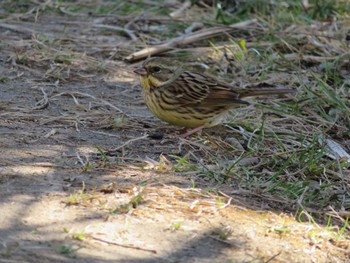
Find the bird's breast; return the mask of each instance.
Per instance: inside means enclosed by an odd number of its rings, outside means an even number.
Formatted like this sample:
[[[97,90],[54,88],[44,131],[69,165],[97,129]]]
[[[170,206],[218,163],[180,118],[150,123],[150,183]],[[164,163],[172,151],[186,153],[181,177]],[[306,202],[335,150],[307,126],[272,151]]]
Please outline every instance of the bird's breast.
[[[167,98],[161,90],[155,89],[149,89],[151,90],[144,89],[143,92],[145,102],[150,111],[156,116],[160,119],[171,124],[178,126],[191,128],[195,128],[200,126],[205,125],[209,127],[219,124],[221,121],[223,116],[226,115],[227,109],[222,107],[208,109],[204,107],[192,105],[180,105],[175,99]]]
[[[149,76],[141,76],[141,84],[143,88],[143,89],[148,90],[148,91],[152,89],[157,89],[155,88],[160,87],[165,83],[153,77],[154,76],[147,75]]]

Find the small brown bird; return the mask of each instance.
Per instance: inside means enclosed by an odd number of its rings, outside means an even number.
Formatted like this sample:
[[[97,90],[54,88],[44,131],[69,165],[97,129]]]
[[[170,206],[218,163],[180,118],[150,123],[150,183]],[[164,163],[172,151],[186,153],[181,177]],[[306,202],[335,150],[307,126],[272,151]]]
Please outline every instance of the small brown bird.
[[[141,84],[143,91],[144,101],[151,112],[160,119],[173,125],[195,129],[187,133],[184,136],[191,134],[203,128],[210,127],[220,124],[225,118],[229,110],[240,105],[250,104],[242,99],[246,97],[265,95],[278,95],[295,92],[291,89],[278,89],[274,88],[262,89],[257,88],[253,89],[242,89],[234,87],[229,84],[218,80],[210,75],[188,71],[180,67],[172,65],[172,61],[166,58],[153,57],[145,60],[142,65],[134,71],[140,76]]]

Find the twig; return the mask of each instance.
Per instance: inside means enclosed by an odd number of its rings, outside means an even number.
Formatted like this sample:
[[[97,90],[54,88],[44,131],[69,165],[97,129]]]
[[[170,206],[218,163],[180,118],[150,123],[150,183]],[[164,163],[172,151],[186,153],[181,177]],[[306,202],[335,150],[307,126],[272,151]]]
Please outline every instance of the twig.
[[[142,139],[146,139],[148,136],[148,134],[144,135],[140,137],[134,138],[127,141],[123,144],[122,145],[117,147],[117,148],[111,150],[108,152],[115,152],[121,149],[131,143],[135,141],[142,140]]]
[[[267,263],[272,262],[272,260],[273,260],[277,257],[283,252],[281,251],[279,252],[271,257],[271,258],[264,262]]]
[[[49,104],[49,100],[47,95],[45,91],[41,86],[40,89],[42,91],[43,95],[43,99],[42,99],[36,103],[35,107],[31,108],[34,110],[38,110],[43,109],[47,107],[48,107]]]
[[[188,145],[192,145],[198,147],[200,149],[204,149],[208,150],[212,149],[210,147],[200,143],[198,143],[194,141],[189,140],[184,138],[179,137],[179,138],[181,142],[181,145],[178,145],[181,146],[183,144],[187,143]]]
[[[2,23],[0,23],[0,27],[3,28],[4,28],[14,31],[23,33],[34,34],[36,33],[36,31],[32,29],[17,25]]]
[[[107,133],[105,132],[95,131],[91,131],[92,133],[99,134],[112,137],[120,137],[118,135],[114,134]]]
[[[193,43],[199,41],[212,37],[225,33],[227,33],[236,29],[241,29],[246,27],[257,21],[256,19],[246,21],[242,22],[226,27],[215,27],[195,32],[190,34],[175,38],[163,44],[157,45],[150,47],[145,48],[132,54],[125,58],[127,60],[131,62],[135,61],[154,55],[165,52],[172,49],[172,48]]]
[[[157,254],[157,252],[156,250],[146,249],[139,247],[128,245],[121,244],[116,242],[110,241],[105,240],[94,236],[89,236],[93,239],[104,243],[121,247],[133,249],[138,250],[149,252],[155,254]]]
[[[193,22],[191,25],[184,30],[185,34],[188,34],[192,33],[192,32],[200,29],[203,28],[204,24],[200,22]]]
[[[189,0],[186,1],[182,4],[180,8],[175,11],[171,13],[170,12],[170,16],[174,18],[180,18],[184,11],[190,7],[191,7],[191,1],[187,1]]]
[[[59,10],[64,14],[71,15],[69,16],[74,16],[76,17],[77,16],[85,17],[89,16],[85,13],[73,12],[69,11],[65,8],[63,7],[59,7]]]
[[[343,223],[345,222],[343,221],[345,221],[343,217],[349,217],[349,215],[350,213],[346,211],[339,211],[340,212],[335,211],[335,210],[330,204],[328,207],[332,212],[333,213],[328,212],[327,215],[337,218]],[[345,212],[345,214],[343,213]]]
[[[135,22],[141,20],[143,18],[144,14],[145,13],[141,13],[140,15],[133,18],[125,24],[124,28],[126,29],[130,29],[132,25],[134,25]]]
[[[126,28],[121,27],[117,26],[106,25],[102,24],[92,24],[93,27],[107,29],[111,30],[122,31],[124,32],[134,41],[138,39],[136,35],[135,35],[133,31]]]
[[[84,162],[81,157],[79,153],[80,152],[76,152],[76,156],[78,160],[83,167],[87,165],[86,164],[88,163],[88,156],[87,158],[86,156],[87,162]]]
[[[226,245],[239,248],[242,247],[237,244],[235,244],[233,243],[222,239],[214,236],[208,236],[211,238]]]
[[[323,63],[328,61],[332,61],[336,60],[340,58],[340,56],[320,56],[306,55],[294,53],[290,53],[292,54],[288,54],[284,55],[284,58],[295,61],[295,60],[299,60],[308,62],[317,63]],[[341,55],[343,58],[344,54]],[[348,53],[344,55],[346,55],[350,54]]]
[[[331,153],[326,155],[333,159],[340,160],[338,159],[343,159],[350,163],[350,155],[340,144],[335,141],[331,139],[325,138],[322,137],[324,136],[320,136],[318,140],[320,145],[324,144],[327,148],[327,150]]]
[[[123,111],[117,107],[105,100],[96,98],[95,96],[86,93],[78,92],[64,92],[57,94],[49,98],[50,99],[61,96],[66,95],[72,96],[74,99],[74,94],[79,95],[84,97],[88,97],[96,100],[100,100],[102,102],[106,105],[114,109],[119,112],[123,113]]]
[[[57,129],[52,129],[52,130],[44,135],[43,138],[47,139],[47,138],[51,137],[51,136],[56,134],[57,133]]]

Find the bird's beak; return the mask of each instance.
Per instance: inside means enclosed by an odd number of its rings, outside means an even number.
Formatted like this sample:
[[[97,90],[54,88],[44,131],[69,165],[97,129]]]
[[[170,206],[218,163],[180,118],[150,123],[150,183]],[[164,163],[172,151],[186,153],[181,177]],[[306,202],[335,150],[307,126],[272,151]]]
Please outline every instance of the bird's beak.
[[[146,76],[148,74],[146,70],[143,66],[141,66],[134,70],[135,73],[141,76]]]

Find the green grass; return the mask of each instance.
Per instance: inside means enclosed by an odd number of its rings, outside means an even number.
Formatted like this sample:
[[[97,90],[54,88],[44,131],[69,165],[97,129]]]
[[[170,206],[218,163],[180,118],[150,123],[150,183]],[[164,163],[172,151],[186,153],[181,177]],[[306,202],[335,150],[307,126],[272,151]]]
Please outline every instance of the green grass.
[[[226,1],[218,1],[215,7],[216,20],[221,23],[226,24],[231,24],[248,18],[252,16],[263,17],[269,18],[268,20],[276,22],[277,25],[281,25],[285,23],[298,22],[309,23],[313,20],[319,20],[332,19],[340,15],[346,16],[350,10],[350,5],[348,1],[344,0],[339,1],[327,0],[313,0],[309,1],[309,6],[303,6],[302,1],[297,1],[289,0],[285,1],[279,0],[275,1],[261,0],[256,1],[252,0],[248,0],[246,1],[234,2]]]
[[[141,0],[137,1],[126,2],[121,0],[107,1],[96,1],[95,5],[82,1],[75,3],[71,1],[67,0],[55,0],[51,6],[52,10],[56,8],[64,7],[67,10],[72,13],[87,13],[97,15],[114,15],[127,16],[135,14],[139,14],[145,11],[153,14],[166,15],[169,13],[167,6],[162,2],[154,1],[150,1],[146,2]]]
[[[78,246],[74,244],[67,244],[69,243],[61,245],[58,249],[58,253],[59,253],[66,256],[71,257],[73,257],[74,259],[75,255],[74,252],[75,252],[81,248],[81,247]]]
[[[240,73],[245,77],[255,77],[253,72],[245,62],[254,63],[255,67],[259,69],[259,80],[268,80],[286,72],[295,80],[292,85],[299,90],[292,100],[265,101],[250,108],[236,109],[233,114],[235,118],[227,124],[235,132],[231,135],[243,146],[244,152],[240,151],[234,146],[223,145],[224,151],[215,149],[212,143],[214,139],[205,135],[197,137],[197,141],[213,150],[205,150],[199,146],[186,155],[174,157],[176,161],[175,172],[185,173],[189,171],[196,172],[197,176],[212,182],[218,187],[222,184],[229,185],[234,189],[244,189],[251,193],[260,192],[265,200],[277,198],[288,204],[289,208],[296,207],[295,203],[299,202],[306,209],[326,209],[330,207],[350,209],[349,197],[349,191],[344,191],[344,185],[341,178],[350,165],[344,161],[338,161],[330,158],[329,151],[325,143],[325,139],[330,138],[342,141],[349,140],[350,116],[349,83],[342,71],[338,69],[343,67],[342,60],[336,59],[337,63],[329,63],[323,67],[307,67],[295,64],[283,56],[276,56],[274,49],[264,50],[260,48],[257,52],[248,47],[242,62],[239,49],[234,63],[241,63],[247,68]],[[256,158],[257,162],[245,164],[245,159]],[[282,39],[274,38],[276,48]],[[290,49],[283,51],[287,54],[294,51]],[[213,49],[218,52],[216,44],[212,44]],[[318,219],[321,214],[312,214]],[[293,45],[298,46],[298,42],[294,41]],[[309,71],[305,76],[305,70]],[[263,78],[260,72],[264,72]]]

